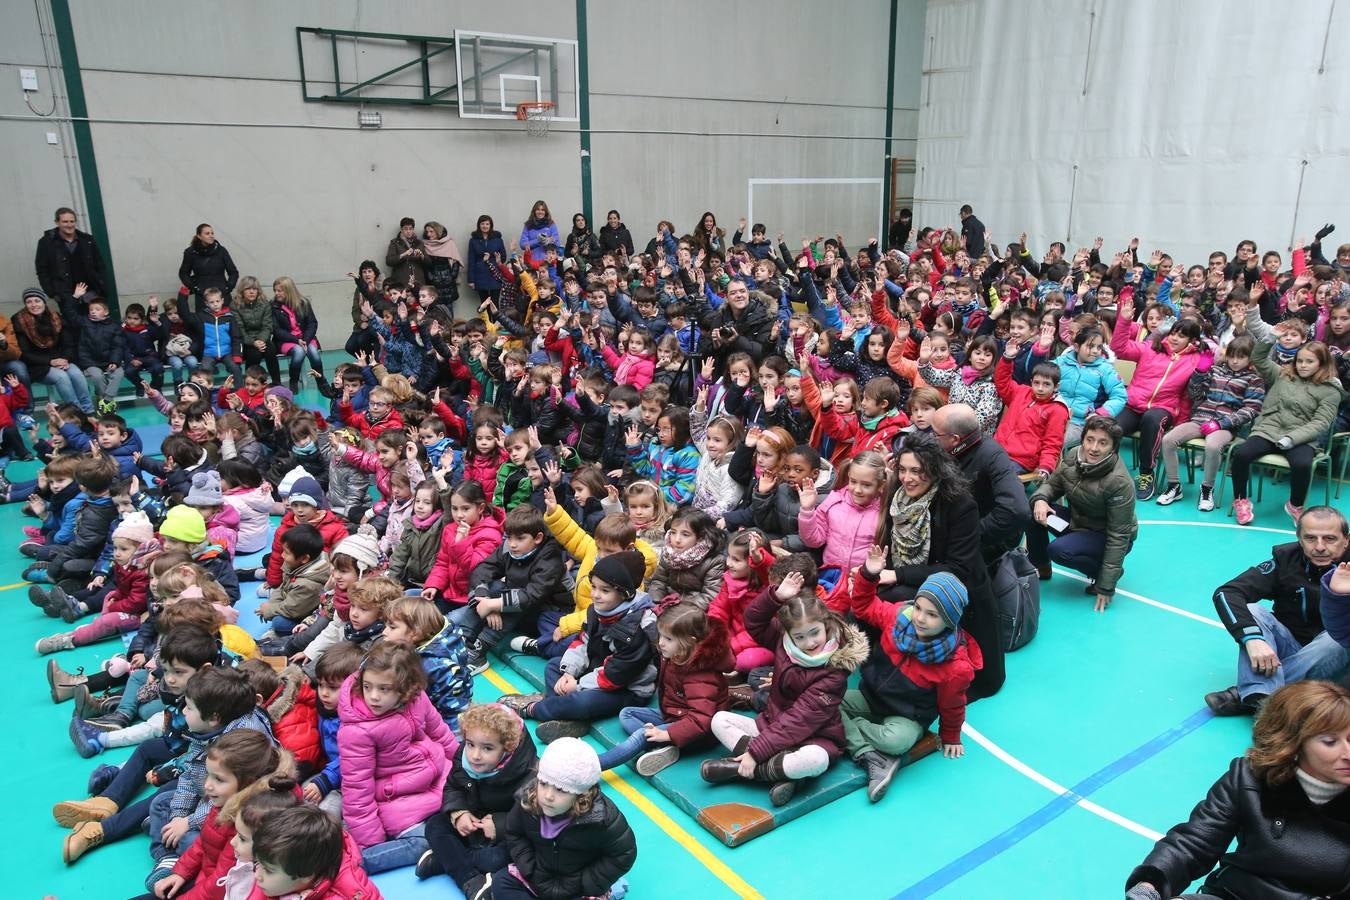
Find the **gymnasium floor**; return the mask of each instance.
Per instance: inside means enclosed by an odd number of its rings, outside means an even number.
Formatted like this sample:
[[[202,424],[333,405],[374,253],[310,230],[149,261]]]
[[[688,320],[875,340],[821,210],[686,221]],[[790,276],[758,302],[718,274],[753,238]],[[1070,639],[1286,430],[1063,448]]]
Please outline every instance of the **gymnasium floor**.
[[[1269,485],[1253,526],[1239,529],[1221,512],[1197,513],[1193,486],[1184,500],[1170,507],[1140,506],[1141,531],[1115,602],[1106,614],[1096,615],[1078,577],[1060,572],[1042,588],[1041,630],[1033,643],[1009,657],[1006,689],[969,709],[964,759],[930,757],[901,772],[885,801],[873,807],[859,791],[733,850],[724,847],[626,767],[605,782],[637,834],[639,853],[629,897],[742,897],[987,898],[1021,896],[1029,890],[1044,898],[1119,897],[1125,877],[1160,833],[1185,816],[1248,741],[1250,720],[1213,719],[1203,704],[1203,693],[1233,684],[1236,647],[1215,619],[1210,596],[1215,585],[1266,556],[1271,545],[1293,539],[1289,520],[1280,509],[1288,491]],[[76,755],[65,733],[71,705],[52,706],[34,641],[62,626],[28,605],[16,549],[0,549],[0,598],[15,615],[6,618],[10,651],[0,656],[0,674],[8,691],[11,738],[0,749],[0,786],[9,806],[0,818],[0,836],[13,897],[116,898],[139,895],[148,864],[145,842],[134,839],[92,852],[70,868],[61,863],[62,828],[49,815],[54,801],[85,796],[87,773],[99,762],[121,761],[130,750],[85,762]],[[446,878],[420,884],[405,870],[375,878],[386,897],[459,897]],[[119,646],[108,642],[59,656],[64,667],[96,667]],[[495,668],[478,679],[484,700],[525,686]],[[0,531],[17,545],[26,520],[14,504],[0,506]],[[131,425],[165,427],[153,410],[140,405],[124,412]],[[240,623],[261,632],[248,585]],[[10,465],[9,478],[31,477],[35,463]],[[302,399],[320,402],[312,389]]]

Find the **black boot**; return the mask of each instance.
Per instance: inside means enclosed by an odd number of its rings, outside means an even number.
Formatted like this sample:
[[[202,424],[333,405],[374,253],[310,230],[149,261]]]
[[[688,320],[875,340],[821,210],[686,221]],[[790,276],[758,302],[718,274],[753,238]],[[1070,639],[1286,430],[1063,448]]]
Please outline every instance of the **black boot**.
[[[1212,692],[1206,695],[1204,699],[1208,707],[1213,711],[1216,716],[1227,717],[1254,715],[1258,710],[1258,700],[1265,697],[1243,699],[1240,695],[1237,687],[1231,687],[1222,691]]]
[[[763,763],[757,765],[753,776],[754,780],[770,782],[772,786],[769,793],[771,804],[776,807],[783,806],[792,799],[797,790],[797,781],[789,778],[786,773],[784,767],[785,752],[781,752],[771,757]]]
[[[713,784],[726,783],[739,778],[739,759],[747,750],[751,739],[749,735],[744,735],[738,741],[736,745],[731,751],[731,756],[723,758],[703,761],[699,772],[703,780]]]

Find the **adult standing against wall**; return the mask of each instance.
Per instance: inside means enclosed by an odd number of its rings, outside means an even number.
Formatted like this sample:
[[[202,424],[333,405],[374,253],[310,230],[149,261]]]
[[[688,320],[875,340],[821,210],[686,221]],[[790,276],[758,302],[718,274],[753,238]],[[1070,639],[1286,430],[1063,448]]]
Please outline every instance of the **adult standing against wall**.
[[[35,259],[35,270],[39,283],[46,295],[56,301],[65,320],[73,325],[83,312],[82,305],[74,297],[75,285],[83,283],[91,294],[108,299],[114,319],[120,317],[116,299],[108,296],[103,256],[93,236],[77,229],[75,211],[67,207],[60,207],[55,214],[55,227],[44,232],[37,245]]]
[[[974,215],[972,206],[967,204],[962,206],[959,212],[961,223],[961,233],[964,246],[971,260],[976,260],[984,253],[986,226]]]
[[[182,285],[195,296],[194,312],[199,315],[205,315],[204,290],[214,287],[220,290],[223,297],[230,298],[239,278],[239,273],[227,249],[216,240],[213,227],[208,223],[198,224],[193,240],[184,251],[178,274]]]
[[[980,517],[980,545],[986,565],[992,565],[1008,551],[1020,545],[1024,531],[1032,519],[1025,489],[1012,462],[1003,447],[983,434],[976,411],[967,404],[950,404],[937,410],[932,421],[932,432],[944,449],[954,457],[971,483],[971,492],[976,502]]]
[[[24,291],[23,299],[24,307],[14,316],[13,323],[23,360],[32,379],[43,382],[55,391],[61,402],[77,404],[85,413],[93,414],[94,409],[84,376],[72,360],[76,346],[75,331],[63,327],[62,319],[49,308],[47,295],[39,288],[30,288]]]
[[[474,232],[469,241],[468,264],[469,268],[468,277],[470,284],[479,293],[480,301],[497,300],[502,284],[497,274],[496,264],[505,260],[507,253],[501,233],[496,230],[493,218],[488,214],[478,216]]]
[[[543,260],[547,247],[552,246],[561,253],[562,241],[547,204],[542,200],[538,200],[532,207],[530,215],[525,222],[518,242],[521,251],[526,254],[526,261],[532,267],[539,265]]]
[[[881,573],[881,594],[888,599],[910,599],[928,576],[939,571],[952,572],[968,589],[970,602],[959,623],[980,647],[984,663],[967,693],[971,700],[991,696],[1001,688],[1005,679],[1004,654],[1000,617],[980,547],[979,511],[969,489],[969,483],[951,456],[930,436],[919,433],[910,436],[893,462],[892,492],[884,501],[876,541],[890,550],[889,568]]]
[[[1350,853],[1350,693],[1346,688],[1325,682],[1306,681],[1279,689],[1255,724],[1251,747],[1244,756],[1235,759],[1186,821],[1168,831],[1126,881],[1127,900],[1158,900],[1175,897],[1197,878],[1206,877],[1200,892],[1184,897],[1277,900],[1345,896],[1347,863]]]
[[[599,263],[602,256],[602,248],[598,237],[592,230],[584,214],[576,213],[573,218],[573,227],[566,239],[565,255],[574,260],[583,267],[581,271],[588,271]]]
[[[433,220],[424,224],[423,241],[424,254],[422,261],[427,283],[435,288],[437,293],[437,302],[452,312],[459,290],[458,282],[462,266],[457,244],[442,224]]]
[[[1127,556],[1137,535],[1136,502],[1133,482],[1118,453],[1122,430],[1113,419],[1093,414],[1084,423],[1082,442],[1063,457],[1053,473],[1032,495],[1032,514],[1037,526],[1027,530],[1028,556],[1044,578],[1048,578],[1051,559],[1090,578],[1086,591],[1096,597],[1095,611],[1104,612],[1113,598]],[[1048,517],[1064,513],[1053,505],[1062,499],[1068,503],[1069,527],[1047,544]]]
[[[416,234],[414,218],[404,216],[400,221],[400,229],[398,234],[389,241],[386,257],[386,264],[390,271],[390,278],[415,292],[417,288],[426,283],[426,278],[423,263],[425,252],[421,239]]]
[[[888,232],[888,249],[904,252],[905,248],[912,230],[912,210],[906,206],[900,210],[897,219],[892,223]]]
[[[600,229],[599,236],[602,250],[606,253],[619,253],[631,257],[634,252],[634,246],[631,234],[621,219],[620,213],[615,209],[611,209],[607,215],[607,224]]]
[[[1322,577],[1340,562],[1350,562],[1350,537],[1345,516],[1329,506],[1315,506],[1304,511],[1297,522],[1297,541],[1273,546],[1270,558],[1242,572],[1216,590],[1212,599],[1221,621],[1239,645],[1237,685],[1205,696],[1206,703],[1218,716],[1254,715],[1261,703],[1283,684],[1310,678],[1333,677],[1350,663],[1350,652],[1325,631],[1318,600]],[[1269,609],[1262,600],[1274,601]]]

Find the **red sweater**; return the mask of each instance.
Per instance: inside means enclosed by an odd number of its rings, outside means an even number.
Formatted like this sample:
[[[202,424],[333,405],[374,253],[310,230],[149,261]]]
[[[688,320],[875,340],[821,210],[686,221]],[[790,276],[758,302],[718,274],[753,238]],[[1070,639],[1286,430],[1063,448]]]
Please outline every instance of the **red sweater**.
[[[288,510],[275,533],[267,570],[266,583],[274,588],[281,584],[282,576],[282,535],[297,524],[292,511]],[[349,535],[345,521],[328,509],[324,509],[316,522],[311,523],[320,533],[323,539],[325,552],[331,552],[335,545]]]

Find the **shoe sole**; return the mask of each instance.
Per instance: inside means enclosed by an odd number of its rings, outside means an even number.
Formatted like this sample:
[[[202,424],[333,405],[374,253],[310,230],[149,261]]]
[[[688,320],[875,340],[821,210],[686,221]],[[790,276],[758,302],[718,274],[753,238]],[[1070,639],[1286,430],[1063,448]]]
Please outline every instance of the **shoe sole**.
[[[644,753],[638,760],[635,767],[638,774],[644,777],[651,777],[672,765],[679,759],[678,749],[673,747],[666,747]]]
[[[49,684],[50,694],[53,703],[58,704],[62,702],[59,696],[57,687],[56,674],[59,665],[58,661],[54,659],[50,659],[47,664],[46,671]]]
[[[900,768],[900,760],[896,759],[888,768],[886,776],[874,787],[869,787],[867,794],[868,798],[871,803],[876,803],[883,799],[894,780]]]
[[[591,731],[588,723],[582,722],[574,724],[568,720],[551,720],[540,724],[536,730],[536,735],[540,741],[546,744],[551,743],[563,737],[583,737]]]
[[[111,815],[111,813],[105,814],[100,810],[92,810],[80,801],[67,801],[56,804],[53,808],[53,816],[60,825],[67,828],[74,828],[87,822],[100,822]]]
[[[1169,498],[1165,495],[1158,497],[1156,501],[1156,505],[1163,506],[1168,506],[1184,498],[1180,493],[1174,497]]]

